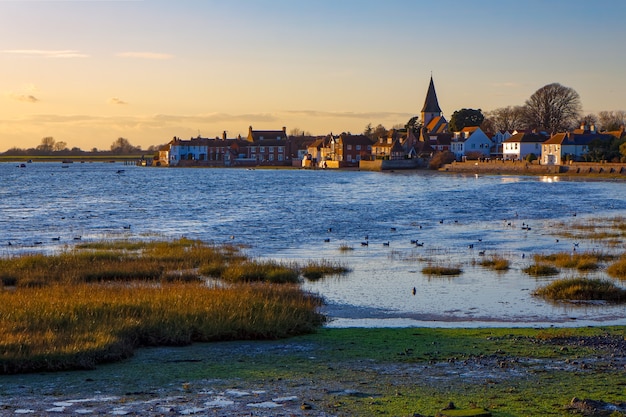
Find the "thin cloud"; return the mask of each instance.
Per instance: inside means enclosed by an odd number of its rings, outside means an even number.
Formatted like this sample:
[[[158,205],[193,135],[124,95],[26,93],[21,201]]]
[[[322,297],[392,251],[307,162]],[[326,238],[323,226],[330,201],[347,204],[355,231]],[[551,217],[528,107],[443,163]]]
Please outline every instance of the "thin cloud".
[[[32,103],[36,103],[40,100],[36,98],[36,97],[32,95],[20,94],[9,94],[9,97],[16,101]]]
[[[160,60],[165,60],[172,59],[174,55],[164,53],[146,52],[124,52],[117,54],[117,56],[127,58],[137,58],[141,59]]]
[[[521,87],[521,84],[514,82],[503,82],[501,83],[492,83],[493,88],[494,87],[498,87],[513,88]]]
[[[4,50],[0,51],[1,53],[6,54],[26,56],[42,57],[49,58],[84,58],[89,56],[76,50],[49,50],[27,49],[20,49],[18,50]]]
[[[118,98],[115,97],[108,100],[109,105],[110,104],[117,105],[124,105],[128,104],[128,103]]]
[[[414,116],[414,114],[399,112],[333,112],[325,111],[303,110],[289,110],[282,113],[292,116],[297,116],[313,118],[331,118],[354,119],[367,119],[376,120],[392,118],[397,118],[404,120]]]

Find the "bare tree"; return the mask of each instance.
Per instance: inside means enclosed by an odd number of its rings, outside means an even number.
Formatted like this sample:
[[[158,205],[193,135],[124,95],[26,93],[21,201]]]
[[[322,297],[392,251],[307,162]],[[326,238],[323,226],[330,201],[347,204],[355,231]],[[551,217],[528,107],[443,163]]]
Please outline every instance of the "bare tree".
[[[54,144],[54,151],[56,152],[63,151],[67,149],[67,143],[63,141],[59,141]]]
[[[617,111],[600,111],[598,114],[598,122],[599,126],[602,130],[609,131],[613,131],[618,130],[621,126],[626,125],[626,112],[622,110]]]
[[[562,85],[558,83],[553,83],[544,86],[535,92],[525,103],[526,117],[526,121],[529,127],[534,128],[544,129],[551,133],[564,131],[570,128],[579,120],[582,107],[579,94],[574,89]]]
[[[111,151],[115,153],[121,154],[130,153],[138,151],[138,148],[131,145],[129,141],[123,137],[119,137],[116,141],[115,140],[111,146]]]
[[[579,125],[583,125],[587,126],[596,125],[598,120],[597,116],[594,114],[587,114],[580,120]]]
[[[386,137],[388,133],[387,129],[381,124],[379,124],[375,127],[373,128],[371,123],[369,123],[366,127],[363,133],[363,135],[367,136],[371,139],[376,140],[380,137]]]
[[[289,136],[311,136],[311,133],[307,131],[305,131],[296,127],[289,130]]]
[[[526,128],[524,123],[525,109],[523,106],[508,106],[506,107],[498,108],[485,113],[486,120],[489,120],[494,131],[502,130],[507,131],[522,130]]]
[[[41,139],[41,143],[38,147],[37,145],[37,150],[44,152],[53,152],[56,141],[53,137],[45,137]]]

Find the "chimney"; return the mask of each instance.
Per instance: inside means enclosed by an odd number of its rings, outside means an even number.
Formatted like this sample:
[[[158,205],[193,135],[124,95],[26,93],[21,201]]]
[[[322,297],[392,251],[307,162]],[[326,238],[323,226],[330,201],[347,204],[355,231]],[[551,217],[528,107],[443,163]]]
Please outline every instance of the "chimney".
[[[223,135],[222,136],[223,140],[226,140],[227,138],[227,131],[223,131]]]

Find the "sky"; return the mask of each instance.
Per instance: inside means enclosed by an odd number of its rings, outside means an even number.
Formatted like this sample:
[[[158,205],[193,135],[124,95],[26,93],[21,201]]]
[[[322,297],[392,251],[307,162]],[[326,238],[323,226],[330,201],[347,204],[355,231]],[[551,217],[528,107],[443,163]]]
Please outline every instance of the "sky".
[[[431,74],[445,117],[462,108],[490,110],[511,105],[521,105],[539,88],[554,81],[578,91],[585,114],[608,110],[626,110],[626,0],[437,0],[115,0],[58,1],[0,0],[0,150],[37,147],[45,136],[66,143],[69,148],[108,150],[120,136],[140,147],[164,144],[174,138],[206,137],[247,135],[249,125],[260,130],[298,129],[316,135],[345,132],[362,133],[368,124],[390,127],[404,123],[421,112]]]

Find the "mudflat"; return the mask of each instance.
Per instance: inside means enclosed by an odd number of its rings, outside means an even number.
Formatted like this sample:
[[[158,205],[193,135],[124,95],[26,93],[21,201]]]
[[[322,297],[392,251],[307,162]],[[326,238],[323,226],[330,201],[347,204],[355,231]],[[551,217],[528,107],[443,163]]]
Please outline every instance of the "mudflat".
[[[184,415],[235,416],[340,416],[356,415],[436,416],[452,402],[461,414],[465,410],[484,411],[494,416],[551,415],[570,415],[574,411],[589,415],[624,415],[626,411],[623,394],[626,383],[626,328],[618,327],[527,329],[434,329],[430,328],[376,329],[322,329],[314,334],[273,341],[249,341],[194,344],[189,346],[141,348],[127,361],[99,366],[95,370],[0,376],[0,415],[132,415],[165,416]]]

